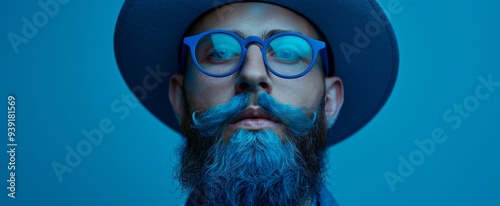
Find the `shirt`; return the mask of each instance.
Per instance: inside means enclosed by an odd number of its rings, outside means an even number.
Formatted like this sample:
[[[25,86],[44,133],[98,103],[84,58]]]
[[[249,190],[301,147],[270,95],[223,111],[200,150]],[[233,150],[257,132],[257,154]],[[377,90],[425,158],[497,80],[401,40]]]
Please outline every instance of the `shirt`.
[[[318,198],[315,196],[312,202],[311,206],[339,206],[331,194],[324,185],[317,196]],[[185,206],[199,206],[204,205],[203,200],[197,199],[193,193],[191,193],[186,202]]]

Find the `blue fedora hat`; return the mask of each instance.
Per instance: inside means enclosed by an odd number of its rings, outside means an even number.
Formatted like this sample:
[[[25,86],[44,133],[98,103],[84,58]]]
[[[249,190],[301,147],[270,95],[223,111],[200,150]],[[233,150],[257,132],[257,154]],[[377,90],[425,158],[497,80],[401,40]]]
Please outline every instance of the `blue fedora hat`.
[[[324,36],[331,54],[333,52],[330,69],[343,80],[344,88],[344,103],[335,124],[328,132],[327,144],[331,146],[349,137],[369,122],[378,112],[386,102],[394,86],[398,72],[399,56],[397,42],[391,25],[379,4],[374,0],[331,0],[317,1],[291,0],[268,0],[260,2],[273,3],[289,9],[302,15],[313,23]],[[146,108],[160,120],[177,132],[181,132],[180,126],[171,107],[168,96],[169,84],[169,75],[180,73],[180,49],[182,40],[189,26],[199,17],[207,12],[233,1],[209,1],[125,0],[117,21],[114,37],[114,47],[116,60],[121,73],[126,83]]]

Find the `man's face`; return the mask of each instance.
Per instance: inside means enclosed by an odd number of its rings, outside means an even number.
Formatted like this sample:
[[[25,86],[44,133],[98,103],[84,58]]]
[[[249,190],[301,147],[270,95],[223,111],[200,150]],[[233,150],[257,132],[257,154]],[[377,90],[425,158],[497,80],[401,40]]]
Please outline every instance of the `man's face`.
[[[293,79],[286,79],[276,76],[266,69],[259,45],[253,44],[248,47],[243,66],[233,74],[223,78],[211,77],[200,72],[194,65],[190,55],[188,57],[184,76],[176,75],[171,78],[169,95],[174,111],[182,121],[184,134],[188,140],[184,149],[180,179],[187,187],[203,187],[213,191],[215,186],[209,184],[220,183],[226,192],[240,190],[250,195],[250,191],[264,199],[258,190],[263,189],[272,194],[279,185],[284,186],[291,182],[296,181],[303,186],[315,187],[322,168],[322,155],[325,145],[327,122],[333,122],[342,103],[342,83],[337,77],[325,77],[320,64],[315,64],[311,71],[303,76]],[[315,39],[319,37],[313,26],[305,19],[296,13],[276,5],[261,3],[237,3],[224,6],[205,15],[193,25],[190,35],[210,30],[229,30],[244,34],[243,39],[250,36],[257,36],[263,39],[270,33],[278,30],[298,32]],[[300,199],[313,194],[302,194],[310,190],[297,188],[298,194],[292,193]],[[207,130],[211,131],[214,126],[221,131],[215,134],[206,134]],[[276,176],[267,177],[266,170],[271,171],[276,170]],[[260,178],[268,179],[261,184],[250,181]],[[280,197],[273,197],[261,201],[269,203],[270,199],[285,201]],[[302,131],[307,124],[311,124],[304,133],[289,131]],[[214,120],[214,114],[228,118],[217,118],[220,122]],[[228,185],[236,187],[245,187],[234,189],[227,189]],[[246,168],[260,167],[263,171]],[[262,102],[272,108],[264,109]],[[241,201],[248,197],[234,197]],[[248,112],[244,115],[237,114],[244,111]],[[285,196],[287,192],[277,191]],[[281,169],[277,170],[276,165],[281,165]],[[206,125],[204,117],[208,116]],[[241,109],[236,108],[242,103]],[[281,141],[276,142],[273,137]],[[247,187],[253,185],[252,190]]]
[[[325,81],[323,71],[318,64],[308,73],[300,78],[292,79],[284,79],[274,75],[266,69],[259,46],[254,44],[249,46],[245,62],[240,70],[229,76],[222,78],[210,77],[200,72],[193,64],[190,55],[187,62],[184,80],[185,94],[187,103],[195,111],[203,111],[216,105],[228,102],[234,95],[244,92],[256,93],[261,92],[266,92],[280,102],[295,106],[315,109],[324,98],[325,89]],[[209,30],[236,30],[248,36],[258,36],[263,38],[266,33],[276,30],[296,31],[318,40],[318,36],[313,27],[306,19],[291,11],[276,5],[260,3],[239,3],[225,6],[206,15],[194,25],[191,34],[197,34]],[[258,125],[249,123],[227,128],[229,134],[241,128],[260,129]],[[283,130],[282,125],[276,124],[259,124],[263,127],[269,127],[279,133]],[[335,97],[335,99],[329,99],[336,103],[342,101]],[[331,118],[334,114],[326,117]]]

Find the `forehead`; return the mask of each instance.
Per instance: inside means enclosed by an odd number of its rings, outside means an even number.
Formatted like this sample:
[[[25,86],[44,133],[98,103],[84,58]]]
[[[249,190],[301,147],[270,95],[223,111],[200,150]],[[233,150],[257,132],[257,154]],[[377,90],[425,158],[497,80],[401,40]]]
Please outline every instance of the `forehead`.
[[[294,31],[299,32],[313,38],[318,38],[317,32],[309,21],[300,15],[286,8],[276,5],[267,3],[255,2],[245,2],[241,3],[236,3],[228,4],[213,10],[203,16],[194,23],[190,33],[195,34],[210,30],[218,29],[223,30],[236,30],[241,32],[248,36],[260,36],[267,31],[276,30]]]

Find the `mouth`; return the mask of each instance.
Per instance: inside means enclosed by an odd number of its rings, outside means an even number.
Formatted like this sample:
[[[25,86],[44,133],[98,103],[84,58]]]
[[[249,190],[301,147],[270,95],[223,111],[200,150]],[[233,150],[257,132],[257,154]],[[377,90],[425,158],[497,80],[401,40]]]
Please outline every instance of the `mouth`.
[[[273,128],[277,128],[281,123],[278,119],[270,115],[259,107],[250,106],[233,119],[229,124],[228,127],[232,129],[240,129],[257,130]]]

